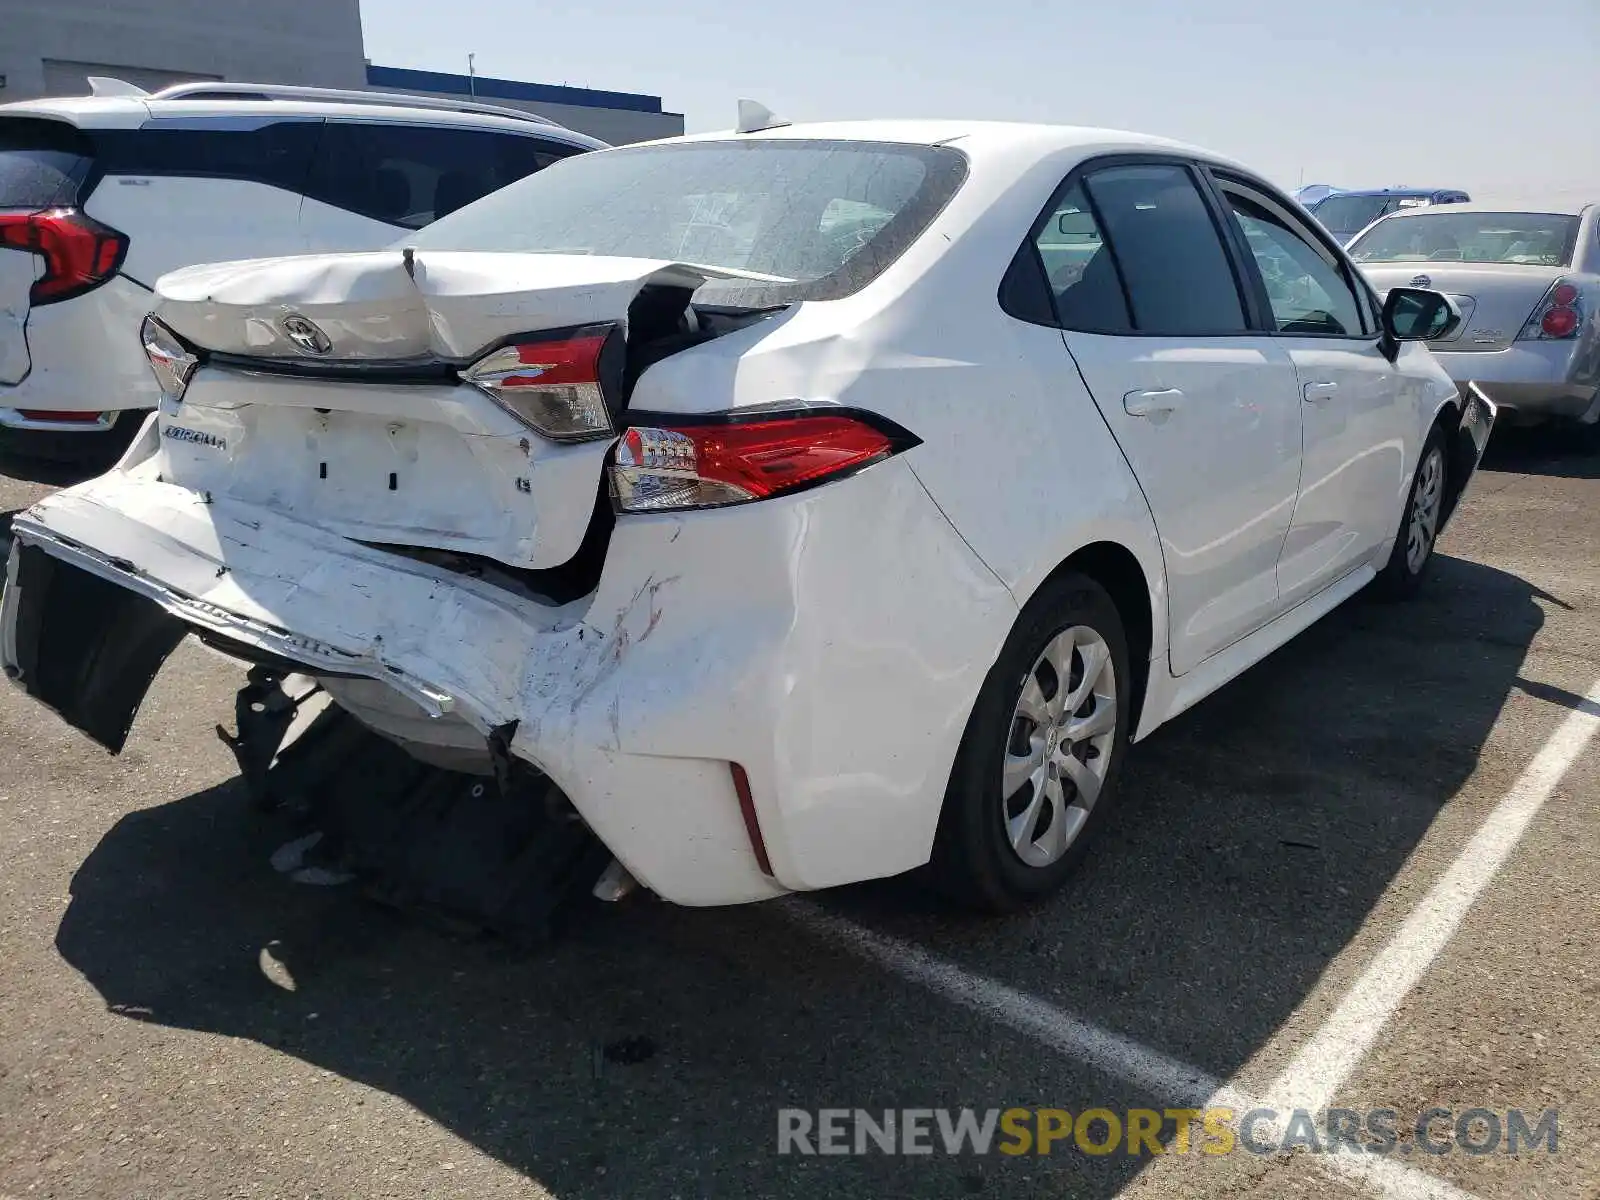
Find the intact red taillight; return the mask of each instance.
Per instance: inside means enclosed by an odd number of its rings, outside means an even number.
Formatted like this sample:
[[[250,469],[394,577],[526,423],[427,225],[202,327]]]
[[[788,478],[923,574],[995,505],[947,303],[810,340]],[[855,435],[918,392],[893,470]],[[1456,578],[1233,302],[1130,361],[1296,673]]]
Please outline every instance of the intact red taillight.
[[[753,501],[815,485],[847,475],[917,444],[917,438],[884,419],[848,410],[843,412],[792,412],[752,418],[735,417],[716,423],[657,424],[628,427],[615,449],[611,477],[618,510],[631,512],[710,507]]]
[[[72,207],[51,210],[0,212],[0,247],[27,251],[44,258],[45,270],[33,283],[30,293],[30,304],[37,306],[76,297],[102,284],[113,275],[127,252],[128,238]]]
[[[606,436],[614,432],[607,393],[621,383],[621,336],[612,325],[598,325],[531,335],[495,350],[459,373],[462,380],[479,388],[513,416],[535,432],[555,440],[576,441]]]
[[[1555,283],[1525,324],[1519,335],[1519,339],[1565,339],[1575,336],[1583,323],[1584,315],[1583,295],[1580,288],[1565,280]]]
[[[1558,339],[1569,337],[1575,332],[1579,323],[1576,311],[1572,307],[1563,306],[1552,308],[1545,312],[1540,321],[1541,330],[1548,337]]]

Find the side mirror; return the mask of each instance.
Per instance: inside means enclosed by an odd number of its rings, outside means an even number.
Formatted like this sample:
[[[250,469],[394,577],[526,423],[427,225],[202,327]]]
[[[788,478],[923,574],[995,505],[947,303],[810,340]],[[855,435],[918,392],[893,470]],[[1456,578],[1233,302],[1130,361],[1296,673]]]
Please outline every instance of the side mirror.
[[[1397,342],[1438,340],[1447,336],[1460,326],[1461,315],[1454,302],[1443,293],[1419,288],[1397,287],[1388,292],[1382,311],[1383,328],[1389,338]]]
[[[1085,238],[1092,237],[1097,231],[1092,215],[1086,212],[1063,212],[1057,216],[1056,225],[1058,233],[1064,236]]]

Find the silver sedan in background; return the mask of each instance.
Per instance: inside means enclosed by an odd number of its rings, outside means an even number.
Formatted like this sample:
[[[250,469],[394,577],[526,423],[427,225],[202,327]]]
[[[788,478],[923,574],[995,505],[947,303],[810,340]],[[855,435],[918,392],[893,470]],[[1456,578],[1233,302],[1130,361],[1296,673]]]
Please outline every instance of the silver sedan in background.
[[[1459,387],[1476,381],[1499,406],[1501,422],[1531,424],[1556,421],[1575,424],[1589,444],[1600,448],[1600,206],[1565,211],[1513,211],[1461,204],[1396,212],[1367,227],[1347,249],[1381,296],[1396,285],[1445,291],[1457,303],[1463,318],[1457,329],[1429,346]]]

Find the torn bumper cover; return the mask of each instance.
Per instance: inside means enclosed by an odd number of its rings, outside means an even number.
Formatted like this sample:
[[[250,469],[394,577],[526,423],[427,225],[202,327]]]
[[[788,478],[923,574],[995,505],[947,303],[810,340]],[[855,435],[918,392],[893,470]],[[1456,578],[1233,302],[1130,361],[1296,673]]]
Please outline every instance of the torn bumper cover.
[[[0,657],[13,681],[113,752],[120,750],[149,682],[185,634],[194,633],[242,658],[285,663],[320,678],[358,718],[377,681],[409,710],[412,728],[438,727],[441,745],[514,727],[508,751],[548,775],[631,874],[667,899],[684,904],[726,904],[905,871],[928,859],[945,785],[971,702],[1016,611],[1011,598],[942,519],[909,469],[889,462],[842,485],[751,508],[619,520],[597,591],[563,606],[353,541],[271,512],[117,470],[51,497],[16,518],[0,623]],[[935,580],[964,582],[962,604],[926,606]],[[848,606],[840,579],[860,579],[863,563],[876,566]],[[748,779],[746,804],[733,781]],[[860,512],[878,514],[866,530]]]
[[[1463,401],[1453,442],[1450,447],[1451,459],[1447,490],[1438,533],[1442,533],[1481,463],[1498,416],[1498,407],[1475,382],[1463,388]]]

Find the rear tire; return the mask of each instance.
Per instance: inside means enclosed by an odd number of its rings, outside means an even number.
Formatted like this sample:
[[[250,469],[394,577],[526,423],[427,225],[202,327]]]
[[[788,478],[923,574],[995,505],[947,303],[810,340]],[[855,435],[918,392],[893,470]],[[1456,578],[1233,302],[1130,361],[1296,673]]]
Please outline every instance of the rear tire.
[[[1430,433],[1420,455],[1389,561],[1377,577],[1375,588],[1380,597],[1392,600],[1410,599],[1418,592],[1432,562],[1450,483],[1447,445],[1443,427],[1436,425]]]
[[[1133,682],[1123,621],[1109,594],[1093,578],[1067,573],[1047,583],[1023,609],[973,708],[949,781],[933,853],[932,874],[939,889],[964,906],[997,914],[1014,910],[1057,890],[1077,867],[1111,804],[1127,739]]]

